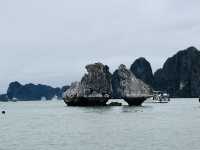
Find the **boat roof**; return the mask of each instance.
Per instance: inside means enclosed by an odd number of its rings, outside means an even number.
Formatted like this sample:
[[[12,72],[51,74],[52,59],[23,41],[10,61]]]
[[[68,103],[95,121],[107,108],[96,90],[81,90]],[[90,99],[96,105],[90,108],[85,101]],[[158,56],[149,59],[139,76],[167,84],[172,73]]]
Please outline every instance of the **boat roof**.
[[[166,92],[160,91],[153,91],[153,93],[157,93],[168,94]]]

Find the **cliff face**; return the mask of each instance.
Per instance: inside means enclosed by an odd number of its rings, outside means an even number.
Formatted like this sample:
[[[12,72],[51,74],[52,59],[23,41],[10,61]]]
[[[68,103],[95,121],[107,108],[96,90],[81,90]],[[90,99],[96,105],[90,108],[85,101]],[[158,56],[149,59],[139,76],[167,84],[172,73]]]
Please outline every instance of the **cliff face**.
[[[49,86],[45,85],[37,84],[39,85],[29,84],[23,85],[18,82],[13,82],[9,84],[9,87],[7,91],[7,95],[8,99],[12,99],[15,98],[19,100],[39,100],[44,97],[48,100],[52,99],[55,95],[56,96],[61,99],[63,90],[59,88],[53,88]]]
[[[180,51],[172,57],[167,59],[167,60],[164,64],[163,68],[160,69],[156,71],[154,75],[155,81],[155,85],[156,89],[166,91],[173,97],[196,97],[200,96],[200,51],[199,51],[194,47],[190,47],[185,50],[181,51]]]
[[[145,58],[141,57],[141,58],[136,59],[133,64],[132,64],[130,69],[131,71],[136,77],[152,87],[154,87],[154,79],[151,66],[150,64]]]
[[[127,69],[125,65],[120,65],[118,69],[114,72],[112,78],[113,96],[115,98],[121,98],[134,97],[138,97],[151,95],[151,89],[149,86],[139,79],[135,77],[135,76],[131,71]]]
[[[82,89],[84,89],[84,91],[82,91],[83,95],[86,96],[95,95],[95,93],[101,94],[103,97],[106,94],[111,95],[112,91],[111,80],[111,73],[109,71],[109,67],[100,63],[96,63],[96,64],[87,65],[86,67],[88,74],[84,74],[86,75],[82,78],[81,83]]]

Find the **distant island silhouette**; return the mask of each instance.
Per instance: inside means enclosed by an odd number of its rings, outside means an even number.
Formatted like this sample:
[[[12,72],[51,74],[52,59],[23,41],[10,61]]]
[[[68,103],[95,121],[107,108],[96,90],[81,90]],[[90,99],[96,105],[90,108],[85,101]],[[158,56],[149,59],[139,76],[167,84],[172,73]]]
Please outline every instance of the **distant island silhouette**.
[[[42,100],[40,99],[50,100],[54,98],[58,99],[62,99],[62,93],[67,90],[68,86],[65,86],[61,88],[54,88],[50,86],[41,84],[33,84],[31,83],[23,85],[20,83],[16,81],[10,83],[6,94],[0,95],[0,101],[6,101],[11,100],[15,101],[15,100],[19,101],[21,100],[25,101]]]

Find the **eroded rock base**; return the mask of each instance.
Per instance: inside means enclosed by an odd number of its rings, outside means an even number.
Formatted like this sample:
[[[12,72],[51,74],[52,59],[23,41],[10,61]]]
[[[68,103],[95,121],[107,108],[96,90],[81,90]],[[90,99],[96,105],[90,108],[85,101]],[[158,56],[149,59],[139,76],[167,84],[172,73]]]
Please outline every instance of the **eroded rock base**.
[[[89,98],[79,97],[77,98],[72,99],[74,100],[70,100],[64,99],[64,102],[69,106],[106,106],[106,104],[108,100],[107,98],[102,98],[98,97],[94,98]]]
[[[124,98],[124,99],[129,105],[130,106],[141,106],[143,102],[148,98],[144,97],[140,97],[134,98],[136,97],[132,98]]]

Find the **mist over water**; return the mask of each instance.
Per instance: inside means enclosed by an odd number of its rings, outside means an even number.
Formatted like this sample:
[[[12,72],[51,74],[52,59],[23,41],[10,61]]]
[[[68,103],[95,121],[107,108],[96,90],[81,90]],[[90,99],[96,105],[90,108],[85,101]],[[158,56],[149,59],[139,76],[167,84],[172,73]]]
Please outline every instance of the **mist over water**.
[[[199,129],[200,119],[200,105],[197,99],[173,99],[169,104],[162,104],[144,103],[142,107],[131,107],[127,106],[117,107],[68,107],[61,101],[47,101],[25,102],[12,102],[0,103],[0,110],[7,110],[5,115],[0,114],[0,150],[42,150],[46,149],[51,150],[101,150],[133,150],[131,149],[140,150],[150,149],[155,150],[173,150],[171,149],[180,150],[199,150],[200,128]]]

